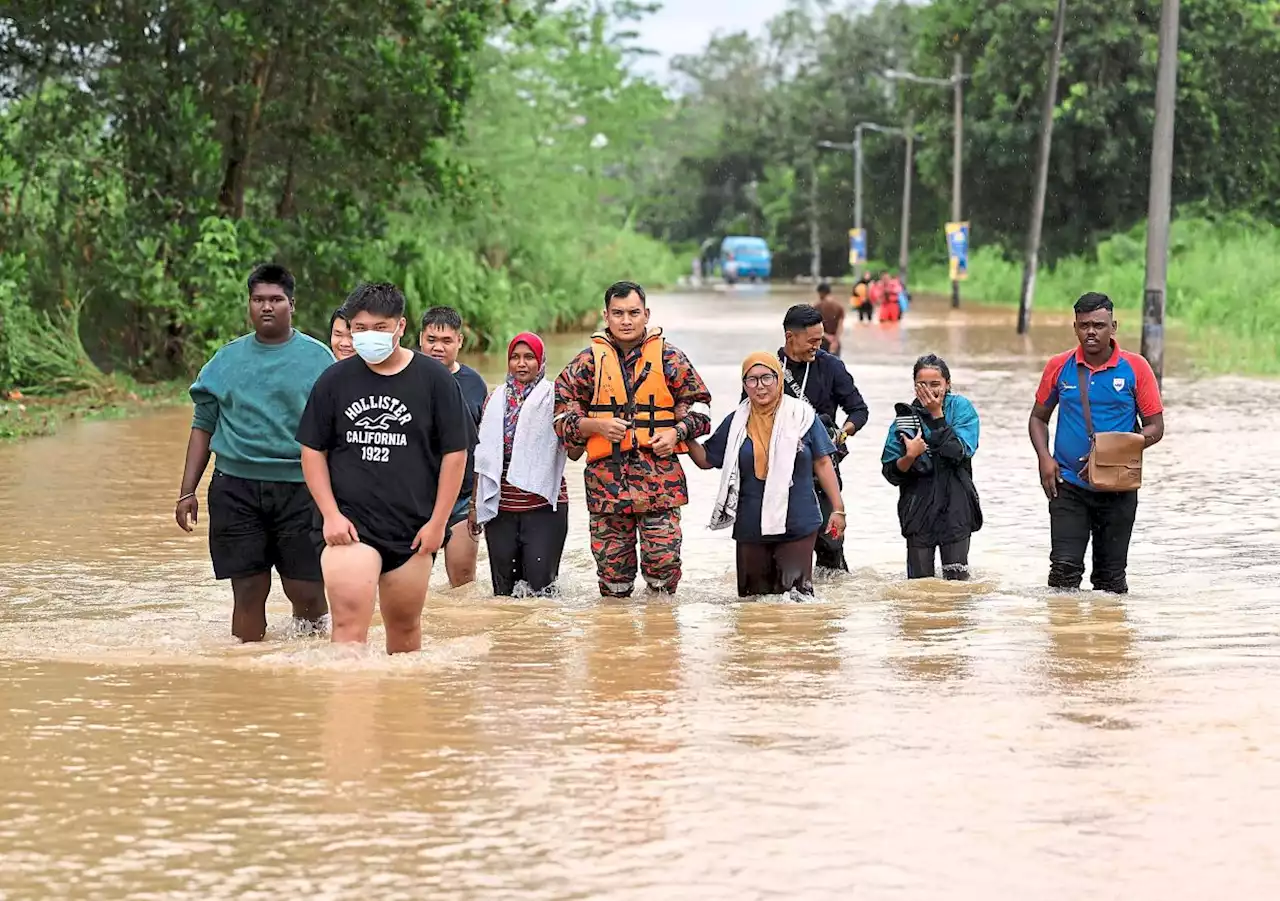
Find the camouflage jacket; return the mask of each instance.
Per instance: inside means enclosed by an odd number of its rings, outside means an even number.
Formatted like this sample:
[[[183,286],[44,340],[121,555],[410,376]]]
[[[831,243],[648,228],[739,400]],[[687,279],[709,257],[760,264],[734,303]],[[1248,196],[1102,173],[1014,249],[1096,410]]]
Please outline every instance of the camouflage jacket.
[[[689,502],[684,470],[678,456],[660,457],[644,449],[638,448],[624,454],[621,471],[612,457],[587,464],[584,479],[588,510],[592,513],[611,514],[636,514],[682,506]],[[595,391],[595,368],[593,350],[589,346],[576,356],[555,380],[555,428],[567,447],[584,447],[587,441],[580,428]],[[684,353],[667,342],[663,351],[663,369],[666,380],[691,440],[710,433],[710,416],[689,410],[695,404],[710,404],[711,396],[703,381]],[[624,372],[632,372],[642,350],[638,347],[621,356]]]

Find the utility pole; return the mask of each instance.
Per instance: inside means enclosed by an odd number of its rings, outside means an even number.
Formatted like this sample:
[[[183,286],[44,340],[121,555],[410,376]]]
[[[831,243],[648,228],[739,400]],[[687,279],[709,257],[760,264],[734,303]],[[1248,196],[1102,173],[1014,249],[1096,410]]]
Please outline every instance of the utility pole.
[[[963,81],[963,63],[961,54],[957,52],[954,56],[954,65],[952,79],[954,95],[952,204],[953,222],[960,223],[962,212],[961,196],[962,184],[962,145],[963,111],[962,85]],[[952,281],[952,308],[960,307],[960,284],[958,279]]]
[[[899,269],[900,279],[904,289],[908,286],[909,242],[910,234],[911,202],[913,171],[914,135],[914,114],[909,112],[904,127],[906,141],[899,255]]]
[[[1164,321],[1166,304],[1168,251],[1171,213],[1171,190],[1177,78],[1177,57],[1179,22],[1179,0],[1163,0],[1159,32],[1155,117],[1150,177],[1146,266],[1141,353],[1151,365],[1158,382],[1162,382],[1164,351]]]
[[[863,124],[858,124],[855,128],[854,153],[855,159],[855,221],[854,228],[862,233],[863,204],[862,185],[863,155]],[[866,260],[860,260],[858,269],[854,274],[855,279],[860,279],[865,270]],[[864,244],[869,248],[870,242],[866,241],[864,233]]]
[[[1036,179],[1028,236],[1017,327],[1017,334],[1026,334],[1029,328],[1038,263],[1038,252],[1041,241],[1056,99],[1061,55],[1065,26],[1066,0],[1058,0],[1054,26],[1054,41],[1050,57],[1047,83],[1043,102]]]
[[[853,151],[855,196],[854,203],[854,229],[862,230],[863,201],[862,188],[863,152],[863,131],[868,130],[889,134],[903,135],[908,138],[908,155],[907,172],[911,172],[912,138],[911,131],[870,122],[863,122],[855,125],[853,144],[840,144],[829,141],[819,141],[816,146],[821,149],[847,151]],[[863,260],[854,275],[859,278],[865,270],[865,260]],[[904,201],[909,205],[910,189],[909,184],[904,192]],[[908,222],[908,214],[904,213],[904,223]],[[903,251],[900,246],[900,260]]]
[[[816,154],[814,154],[811,163],[809,191],[809,202],[811,259],[810,263],[811,277],[815,283],[821,281],[821,254],[819,212],[818,169]]]

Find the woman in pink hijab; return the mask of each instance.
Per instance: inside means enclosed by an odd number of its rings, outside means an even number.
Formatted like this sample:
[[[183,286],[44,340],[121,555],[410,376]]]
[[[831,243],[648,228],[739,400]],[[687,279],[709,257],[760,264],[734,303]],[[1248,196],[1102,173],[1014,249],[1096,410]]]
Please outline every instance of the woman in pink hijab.
[[[553,427],[554,392],[552,384],[545,379],[545,347],[538,335],[527,332],[515,336],[508,346],[508,375],[504,384],[489,396],[482,418],[476,455],[476,477],[472,518],[475,530],[484,529],[494,594],[507,597],[518,592],[541,596],[554,593],[568,528],[567,486],[564,477],[566,453]]]

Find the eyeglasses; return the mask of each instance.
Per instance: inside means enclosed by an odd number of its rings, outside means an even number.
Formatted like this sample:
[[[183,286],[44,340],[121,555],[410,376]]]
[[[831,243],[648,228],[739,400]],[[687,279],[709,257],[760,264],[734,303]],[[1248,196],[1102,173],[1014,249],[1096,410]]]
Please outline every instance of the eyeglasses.
[[[764,387],[771,387],[778,382],[778,376],[772,372],[768,372],[757,376],[745,376],[742,381],[745,387],[749,388]]]

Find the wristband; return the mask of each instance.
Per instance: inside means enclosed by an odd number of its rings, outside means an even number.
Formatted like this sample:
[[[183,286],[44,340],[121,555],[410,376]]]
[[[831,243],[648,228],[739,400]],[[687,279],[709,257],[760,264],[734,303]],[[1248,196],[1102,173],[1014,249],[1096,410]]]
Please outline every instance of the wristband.
[[[196,497],[196,492],[193,492],[183,495],[177,499],[176,503],[181,503],[182,501]]]

